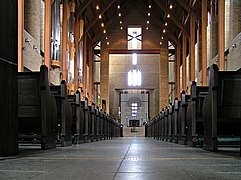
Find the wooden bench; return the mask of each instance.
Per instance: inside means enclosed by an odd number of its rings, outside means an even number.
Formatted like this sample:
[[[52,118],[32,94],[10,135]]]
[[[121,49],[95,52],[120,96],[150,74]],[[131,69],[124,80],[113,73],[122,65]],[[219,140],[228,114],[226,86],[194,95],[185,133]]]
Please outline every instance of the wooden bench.
[[[159,116],[158,115],[154,117],[152,121],[153,121],[153,122],[154,136],[153,134],[154,138],[155,139],[159,139],[161,135],[160,133],[161,133],[160,129],[158,128],[160,125],[161,121],[159,120],[161,120]]]
[[[89,128],[90,128],[89,126],[90,116],[88,104],[88,98],[85,98],[85,101],[82,101],[81,103],[84,113],[84,122],[83,131],[84,135],[83,133],[83,138],[85,142],[88,142],[89,138],[90,140],[90,136],[89,132],[90,134]]]
[[[168,141],[171,142],[173,141],[173,125],[174,111],[174,106],[172,104],[171,102],[168,108],[169,109],[168,124]]]
[[[103,124],[103,123],[104,119],[103,121],[104,116],[104,112],[103,114],[102,110],[99,111],[100,125],[100,140],[103,140],[104,138]]]
[[[187,113],[187,144],[190,146],[194,147],[198,144],[201,148],[202,147],[203,141],[204,132],[203,123],[203,116],[202,109],[204,98],[207,96],[208,92],[208,87],[206,86],[197,86],[195,81],[193,81],[191,85],[191,93],[190,102],[188,106]]]
[[[160,140],[164,140],[165,129],[164,128],[164,121],[165,115],[164,108],[163,108],[160,114],[160,126],[157,128],[160,129]]]
[[[163,121],[164,125],[163,123],[164,127],[164,135],[163,139],[164,141],[168,141],[168,136],[169,136],[168,132],[169,128],[168,129],[169,125],[169,109],[166,105],[166,107],[164,111],[164,123]]]
[[[95,127],[96,141],[99,141],[100,139],[100,134],[101,130],[100,127],[101,129],[100,124],[100,116],[99,109],[100,108],[96,107],[95,112],[95,116],[96,120],[95,123]]]
[[[42,65],[40,68],[40,72],[24,72],[18,73],[18,109],[19,131],[19,139],[21,143],[21,141],[36,142],[41,144],[41,149],[48,149],[56,147],[55,140],[56,140],[55,133],[55,129],[57,118],[57,108],[56,103],[54,97],[50,93],[49,83],[48,76],[48,70],[46,66]]]
[[[213,65],[210,67],[209,82],[209,86],[208,95],[205,97],[203,105],[203,122],[205,131],[204,138],[204,142],[203,147],[208,150],[217,151],[221,145],[240,145],[240,139],[241,105],[241,73],[237,71],[218,71],[217,65]]]
[[[187,142],[187,127],[186,129],[187,123],[187,110],[188,104],[190,101],[190,95],[186,95],[185,91],[182,91],[181,96],[181,102],[180,107],[178,111],[179,112],[178,123],[178,129],[179,127],[178,132],[179,132],[178,137],[178,143],[181,144],[186,144]]]
[[[68,101],[71,105],[72,109],[72,131],[71,129],[72,135],[72,143],[75,144],[83,143],[83,130],[84,118],[84,114],[83,110],[81,106],[81,93],[77,90],[75,94],[76,95],[68,95]]]
[[[95,111],[95,105],[93,102],[90,107],[89,105],[89,110],[90,116],[89,125],[90,139],[92,143],[96,138],[95,130],[96,130],[95,124],[96,120]]]
[[[180,100],[179,102],[177,96],[174,101],[174,111],[172,121],[172,142],[178,143],[178,137],[179,131],[178,133],[179,129],[178,126],[179,118],[178,120],[179,116],[179,111],[178,113],[180,106]]]
[[[103,139],[106,140],[108,139],[108,135],[107,122],[107,115],[105,111],[103,114]]]
[[[57,104],[57,130],[56,128],[57,134],[57,143],[61,145],[62,146],[68,146],[72,144],[72,135],[71,131],[72,127],[72,109],[71,104],[68,102],[67,87],[65,80],[61,81],[61,85],[57,86],[50,86],[50,93],[54,96],[56,104]]]

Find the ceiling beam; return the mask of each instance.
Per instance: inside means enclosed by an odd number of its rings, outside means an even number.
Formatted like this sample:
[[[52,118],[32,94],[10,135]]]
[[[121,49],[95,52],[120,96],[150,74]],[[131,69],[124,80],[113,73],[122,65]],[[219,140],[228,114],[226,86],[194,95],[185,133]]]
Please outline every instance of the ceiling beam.
[[[94,27],[94,25],[98,20],[98,18],[99,14],[103,15],[112,5],[116,0],[112,0],[107,4],[106,4],[97,16],[95,15],[90,22],[91,23],[88,23],[86,28],[86,32],[88,32],[93,25]]]
[[[77,8],[76,15],[78,17],[82,16],[82,14],[85,10],[91,3],[93,0],[86,0]]]
[[[92,39],[91,42],[94,47],[98,41],[100,41],[103,35],[103,31],[99,31]],[[105,23],[105,28],[107,28],[113,25],[115,21],[113,20],[111,21],[109,21]]]
[[[157,15],[156,16],[156,12],[153,12],[151,16],[150,16],[156,25],[160,26],[161,28],[166,30],[167,35],[170,39],[170,41],[176,45],[177,43],[177,39],[169,29],[168,27],[164,25],[164,23],[160,20],[159,19]],[[147,4],[142,1],[141,1],[142,2],[141,4],[144,9],[151,3],[149,1],[149,4]]]
[[[162,11],[166,12],[165,13],[170,15],[171,16],[170,18],[174,23],[174,25],[175,23],[177,27],[187,35],[188,38],[189,36],[189,35],[186,30],[186,29],[183,25],[183,24],[179,22],[172,12],[167,8],[165,4],[162,3],[162,1],[156,0],[153,1],[158,5],[158,7],[162,9]]]
[[[177,38],[172,34],[174,33],[170,33],[172,32],[165,26],[163,22],[158,19],[157,16],[156,16],[152,14],[151,17],[156,24],[161,27],[161,28],[166,30],[167,35],[174,44],[177,44]]]
[[[185,26],[189,18],[190,14],[189,12],[188,14],[184,21],[184,24]],[[191,7],[193,7],[195,5],[196,1],[197,0],[195,0],[191,3]],[[182,33],[182,32],[181,30],[178,36],[179,39],[180,37]],[[200,22],[197,23],[201,23],[201,19]]]
[[[186,1],[180,0],[176,0],[180,6],[181,6],[193,17],[194,17],[195,20],[199,22],[201,22],[201,18],[198,16],[197,16],[195,12]]]
[[[109,35],[108,33],[110,32],[108,29],[107,33],[108,34],[103,34],[103,31],[98,31],[98,33],[95,33],[97,34],[93,37],[91,42],[93,47],[101,40],[104,35],[104,38]],[[114,18],[107,18],[110,19],[106,22],[105,23],[105,29],[107,29],[110,27],[115,27],[116,19]],[[127,9],[125,7],[129,4],[125,2],[127,1],[122,2],[122,3],[121,5],[120,0],[117,0],[117,1],[121,6],[123,9]],[[125,14],[124,12],[123,14]]]

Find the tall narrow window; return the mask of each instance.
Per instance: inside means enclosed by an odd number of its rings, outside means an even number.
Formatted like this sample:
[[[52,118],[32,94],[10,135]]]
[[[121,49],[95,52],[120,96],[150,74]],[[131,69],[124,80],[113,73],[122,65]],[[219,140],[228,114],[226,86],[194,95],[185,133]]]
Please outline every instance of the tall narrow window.
[[[142,82],[142,75],[140,70],[130,70],[128,73],[128,86],[141,86]]]
[[[137,55],[138,54],[134,53],[132,55],[132,65],[137,65]]]
[[[132,103],[131,105],[132,113],[132,117],[136,117],[137,111],[138,110],[137,103]]]
[[[128,28],[128,48],[129,50],[134,49],[142,49],[142,28],[136,27],[137,28],[132,27],[130,28]]]

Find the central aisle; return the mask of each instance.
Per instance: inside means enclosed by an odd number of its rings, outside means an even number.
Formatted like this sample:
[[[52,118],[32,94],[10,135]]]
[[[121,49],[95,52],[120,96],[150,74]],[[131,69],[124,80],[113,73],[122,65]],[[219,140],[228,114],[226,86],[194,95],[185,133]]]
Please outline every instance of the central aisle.
[[[19,157],[9,158],[0,158],[0,179],[34,179],[79,180],[136,180],[185,179],[241,179],[241,159],[238,157],[225,156],[217,153],[208,152],[198,148],[191,148],[186,146],[138,137],[132,138],[121,138],[91,143],[82,144],[69,147],[60,148],[44,151],[31,149],[31,150],[21,149]]]

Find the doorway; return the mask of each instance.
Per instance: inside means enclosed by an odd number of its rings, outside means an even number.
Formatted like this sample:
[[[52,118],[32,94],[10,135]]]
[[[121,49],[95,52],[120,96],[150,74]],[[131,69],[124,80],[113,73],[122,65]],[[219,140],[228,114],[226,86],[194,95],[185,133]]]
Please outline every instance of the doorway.
[[[121,120],[121,124],[123,124],[123,126],[130,127],[141,127],[147,122],[148,116],[148,105],[149,101],[148,97],[149,93],[145,91],[141,90],[126,90],[120,93],[120,108]]]

